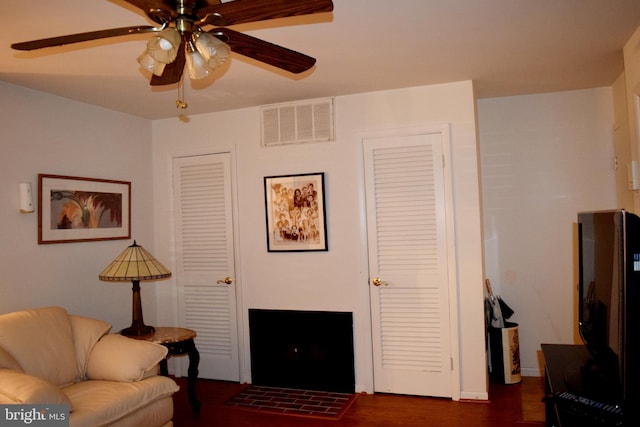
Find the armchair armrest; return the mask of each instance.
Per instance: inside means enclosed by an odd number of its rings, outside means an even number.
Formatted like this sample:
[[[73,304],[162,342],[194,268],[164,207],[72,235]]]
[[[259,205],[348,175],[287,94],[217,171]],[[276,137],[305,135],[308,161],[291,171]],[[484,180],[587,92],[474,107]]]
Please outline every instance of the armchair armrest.
[[[64,392],[57,386],[41,378],[11,369],[0,369],[0,404],[65,404],[71,406],[70,401]]]
[[[149,376],[157,374],[157,367],[160,361],[165,358],[168,351],[166,347],[146,341],[133,339],[117,334],[109,334],[102,337],[96,344],[89,356],[86,375],[88,379],[130,382],[141,380]]]

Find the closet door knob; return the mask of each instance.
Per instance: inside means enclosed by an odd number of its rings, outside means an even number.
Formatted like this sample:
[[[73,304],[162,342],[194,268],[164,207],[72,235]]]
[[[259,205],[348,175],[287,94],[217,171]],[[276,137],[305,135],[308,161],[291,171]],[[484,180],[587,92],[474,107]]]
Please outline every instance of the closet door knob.
[[[376,277],[372,279],[372,284],[375,286],[387,285],[387,283],[381,279],[377,277]]]
[[[225,279],[217,280],[217,284],[225,284],[230,285],[233,283],[233,279],[231,277],[227,276]]]

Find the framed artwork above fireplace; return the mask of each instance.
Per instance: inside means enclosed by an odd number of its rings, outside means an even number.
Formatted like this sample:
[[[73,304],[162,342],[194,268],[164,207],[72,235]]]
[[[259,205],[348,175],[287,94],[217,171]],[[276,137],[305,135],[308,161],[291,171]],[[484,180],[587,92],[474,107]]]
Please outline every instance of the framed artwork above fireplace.
[[[324,173],[305,174],[264,177],[267,236],[267,246],[269,252],[313,251],[328,251],[325,214],[324,191]]]

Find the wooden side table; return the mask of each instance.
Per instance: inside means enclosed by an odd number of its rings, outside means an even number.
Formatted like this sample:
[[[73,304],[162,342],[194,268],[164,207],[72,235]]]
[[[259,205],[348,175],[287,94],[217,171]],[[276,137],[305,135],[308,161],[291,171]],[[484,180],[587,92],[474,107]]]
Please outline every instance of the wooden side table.
[[[188,374],[188,397],[193,411],[198,412],[202,403],[197,399],[195,387],[198,374],[198,368],[200,356],[193,339],[197,336],[196,332],[190,329],[177,327],[155,327],[155,333],[137,337],[131,336],[129,337],[148,341],[165,346],[168,350],[167,357],[160,362],[160,370],[161,374],[166,376],[168,374],[167,361],[170,357],[176,356],[187,355],[189,359]]]

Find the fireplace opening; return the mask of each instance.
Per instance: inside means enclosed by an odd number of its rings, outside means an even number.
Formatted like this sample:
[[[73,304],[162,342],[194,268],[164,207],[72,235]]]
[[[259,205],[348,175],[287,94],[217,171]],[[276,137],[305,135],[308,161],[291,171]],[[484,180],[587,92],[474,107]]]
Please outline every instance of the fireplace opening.
[[[272,310],[249,309],[249,325],[252,384],[257,385],[349,393],[355,392],[355,383],[352,312]]]

